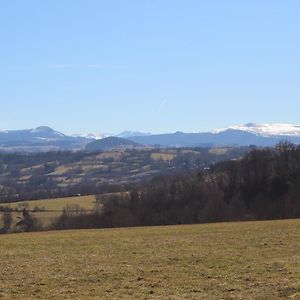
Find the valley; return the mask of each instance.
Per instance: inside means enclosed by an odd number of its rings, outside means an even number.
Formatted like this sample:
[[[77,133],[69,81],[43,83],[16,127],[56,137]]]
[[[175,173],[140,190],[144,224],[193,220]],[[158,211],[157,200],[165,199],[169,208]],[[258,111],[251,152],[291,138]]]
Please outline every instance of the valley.
[[[158,176],[181,174],[188,172],[198,171],[220,161],[239,158],[249,151],[248,147],[234,148],[229,147],[216,150],[208,148],[176,148],[162,149],[158,148],[124,149],[106,151],[88,152],[57,152],[22,154],[0,154],[0,203],[47,198],[55,198],[73,196],[78,194],[85,195],[127,191],[130,186],[149,181]]]

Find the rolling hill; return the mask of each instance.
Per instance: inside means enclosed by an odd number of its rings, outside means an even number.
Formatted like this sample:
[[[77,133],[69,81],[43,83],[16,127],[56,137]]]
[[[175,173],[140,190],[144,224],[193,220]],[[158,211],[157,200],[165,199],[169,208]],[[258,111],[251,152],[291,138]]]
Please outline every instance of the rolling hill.
[[[143,146],[142,145],[127,139],[116,137],[108,137],[99,140],[95,140],[88,144],[85,148],[85,150],[93,152],[94,151],[103,151],[121,149],[125,149],[140,148]]]
[[[5,130],[0,131],[0,150],[13,152],[20,151],[37,152],[41,151],[72,150],[78,150],[83,148],[83,145],[87,144],[89,140],[81,137],[74,137],[66,135],[51,128],[46,126],[41,126],[34,129],[16,130]]]

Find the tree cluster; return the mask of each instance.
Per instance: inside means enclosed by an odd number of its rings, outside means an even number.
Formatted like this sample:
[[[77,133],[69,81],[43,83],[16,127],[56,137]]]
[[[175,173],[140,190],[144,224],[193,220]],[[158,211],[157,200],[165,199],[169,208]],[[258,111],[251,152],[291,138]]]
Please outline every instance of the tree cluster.
[[[97,209],[93,214],[82,214],[68,217],[65,213],[56,224],[56,228],[81,228],[136,226],[179,224],[225,221],[258,220],[290,218],[300,217],[300,147],[288,142],[281,142],[276,148],[254,149],[243,158],[224,162],[215,165],[208,173],[194,172],[188,176],[172,176],[158,178],[145,186],[133,190],[127,194],[115,195],[104,201],[99,200],[101,209]]]

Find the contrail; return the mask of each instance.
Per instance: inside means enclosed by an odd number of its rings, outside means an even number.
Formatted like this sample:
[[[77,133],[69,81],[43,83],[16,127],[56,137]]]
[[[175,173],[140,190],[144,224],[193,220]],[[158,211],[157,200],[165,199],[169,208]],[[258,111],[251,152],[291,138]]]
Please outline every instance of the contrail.
[[[159,106],[157,110],[157,114],[160,114],[163,110],[167,103],[167,99],[163,99],[163,100]]]

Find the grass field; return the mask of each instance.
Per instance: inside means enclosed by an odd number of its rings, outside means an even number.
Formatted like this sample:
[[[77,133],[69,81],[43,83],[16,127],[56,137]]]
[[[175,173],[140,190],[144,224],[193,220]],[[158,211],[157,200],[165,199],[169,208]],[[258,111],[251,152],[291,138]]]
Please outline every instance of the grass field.
[[[15,202],[10,204],[10,208],[15,208],[22,207],[25,202],[28,206],[28,209],[33,210],[36,206],[40,207],[44,207],[47,210],[57,210],[61,211],[66,205],[80,205],[82,208],[87,209],[91,209],[94,207],[96,199],[94,195],[89,196],[71,197],[59,198],[49,199],[35,200],[29,201]],[[1,204],[4,206],[8,205],[7,203],[5,204]]]
[[[44,208],[45,211],[32,212],[32,215],[40,221],[42,225],[50,225],[52,221],[61,215],[63,208],[69,205],[78,205],[86,210],[90,210],[94,208],[96,201],[96,197],[93,195],[90,196],[72,197],[48,199],[29,201],[11,203],[11,204],[6,203],[0,205],[4,206],[8,206],[8,205],[12,208],[19,208],[21,212],[13,212],[13,218],[15,224],[17,222],[18,218],[22,216],[22,207],[25,205],[29,210],[33,210],[35,207]],[[0,228],[2,225],[2,220],[0,220]],[[103,197],[107,196],[104,193]],[[0,211],[0,218],[2,214]]]
[[[160,153],[152,153],[151,156],[152,159],[155,160],[169,161],[173,160],[176,156],[175,154],[169,153],[162,153],[158,152]]]
[[[216,299],[300,299],[300,220],[230,223],[183,226],[155,227],[127,229],[89,230],[16,234],[0,236],[0,251],[2,258],[0,264],[0,297],[7,299]]]

